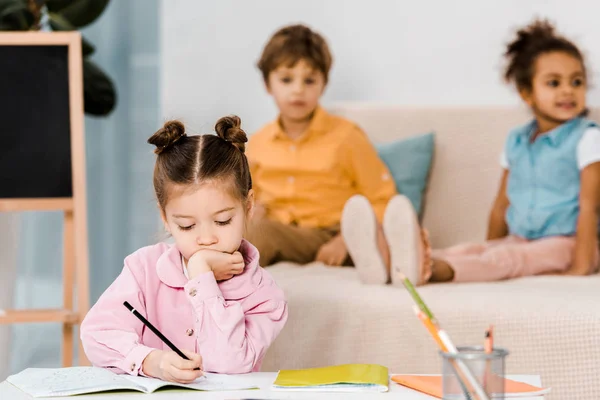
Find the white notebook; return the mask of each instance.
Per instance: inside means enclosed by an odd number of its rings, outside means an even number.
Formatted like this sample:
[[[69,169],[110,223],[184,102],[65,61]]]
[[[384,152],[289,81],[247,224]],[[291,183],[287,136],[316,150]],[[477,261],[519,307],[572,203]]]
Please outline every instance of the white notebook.
[[[55,369],[41,368],[29,368],[17,374],[8,377],[7,381],[21,390],[34,397],[55,397],[76,395],[115,390],[132,390],[150,394],[160,388],[170,386],[202,391],[219,391],[234,390],[257,389],[258,387],[252,384],[250,375],[228,375],[207,373],[202,377],[190,384],[171,383],[157,379],[138,376],[118,375],[106,369],[93,367],[72,367]]]

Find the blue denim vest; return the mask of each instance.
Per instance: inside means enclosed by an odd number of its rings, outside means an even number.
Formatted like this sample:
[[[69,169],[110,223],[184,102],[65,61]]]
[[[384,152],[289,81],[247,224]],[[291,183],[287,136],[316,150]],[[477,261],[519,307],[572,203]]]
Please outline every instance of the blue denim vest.
[[[506,216],[506,220],[510,233],[529,239],[537,239],[550,236],[570,236],[575,234],[579,209],[580,175],[577,160],[577,146],[585,131],[590,127],[597,126],[594,122],[584,118],[575,118],[544,134],[540,135],[531,143],[531,138],[536,129],[535,121],[514,130],[508,136],[505,149],[509,167],[509,174],[507,186],[507,193],[510,203]]]

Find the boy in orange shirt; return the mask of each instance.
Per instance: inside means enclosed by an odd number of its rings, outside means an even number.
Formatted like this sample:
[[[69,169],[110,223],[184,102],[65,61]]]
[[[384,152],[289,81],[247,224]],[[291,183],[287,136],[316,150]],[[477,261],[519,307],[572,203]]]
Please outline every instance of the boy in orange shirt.
[[[351,121],[329,114],[319,106],[319,100],[325,90],[332,61],[328,46],[322,36],[302,24],[282,28],[269,40],[258,63],[268,93],[273,97],[280,113],[278,118],[250,137],[247,151],[257,203],[255,217],[248,228],[247,237],[260,251],[262,266],[281,261],[290,261],[302,264],[318,261],[335,267],[353,262],[363,283],[382,283],[388,282],[390,261],[388,242],[393,243],[402,238],[385,237],[381,223],[385,215],[390,220],[396,212],[394,208],[406,206],[407,199],[397,194],[391,174],[362,130]]]

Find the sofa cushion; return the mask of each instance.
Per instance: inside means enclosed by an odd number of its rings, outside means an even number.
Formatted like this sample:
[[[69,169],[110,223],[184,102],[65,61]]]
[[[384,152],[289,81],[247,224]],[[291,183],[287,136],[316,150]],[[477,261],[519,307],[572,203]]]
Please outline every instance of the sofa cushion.
[[[409,198],[418,214],[422,215],[423,198],[426,190],[434,149],[434,133],[425,134],[398,140],[389,143],[377,144],[376,146],[379,156],[387,166],[395,182],[397,191]]]

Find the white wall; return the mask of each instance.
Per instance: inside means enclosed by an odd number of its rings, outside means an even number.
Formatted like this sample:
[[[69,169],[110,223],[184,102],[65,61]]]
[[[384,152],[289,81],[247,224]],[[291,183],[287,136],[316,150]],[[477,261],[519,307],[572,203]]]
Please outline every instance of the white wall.
[[[279,27],[294,22],[306,23],[323,34],[329,42],[334,55],[334,67],[324,102],[360,101],[412,105],[508,105],[519,103],[516,94],[501,81],[503,45],[512,38],[513,29],[527,23],[535,16],[548,17],[557,23],[559,30],[578,43],[587,54],[592,76],[600,67],[600,48],[594,46],[600,36],[600,25],[597,21],[600,10],[600,3],[586,0],[504,0],[500,1],[456,0],[452,1],[314,0],[290,1],[270,0],[234,1],[161,0],[162,32],[161,37],[162,69],[161,98],[164,118],[182,118],[195,130],[210,130],[218,117],[232,112],[240,115],[247,130],[251,132],[276,116],[275,108],[263,89],[261,77],[255,65],[267,38]],[[591,88],[588,100],[591,105],[600,105],[600,89]]]

